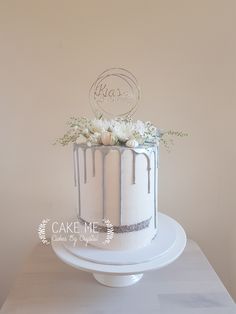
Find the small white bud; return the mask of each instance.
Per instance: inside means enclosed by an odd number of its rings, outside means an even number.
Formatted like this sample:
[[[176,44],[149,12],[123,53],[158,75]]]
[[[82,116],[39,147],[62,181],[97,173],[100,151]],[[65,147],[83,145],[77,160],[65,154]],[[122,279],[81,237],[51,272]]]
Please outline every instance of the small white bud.
[[[132,139],[131,139],[127,141],[126,144],[127,147],[134,148],[139,146],[139,144],[136,140]]]

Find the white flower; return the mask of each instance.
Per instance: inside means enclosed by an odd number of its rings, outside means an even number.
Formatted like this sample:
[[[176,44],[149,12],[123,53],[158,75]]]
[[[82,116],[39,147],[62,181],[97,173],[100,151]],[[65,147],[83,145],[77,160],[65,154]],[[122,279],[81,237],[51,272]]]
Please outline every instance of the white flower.
[[[101,141],[103,145],[115,145],[117,142],[117,138],[110,132],[106,132],[108,131],[104,132],[101,135]]]
[[[132,138],[133,138],[134,128],[134,124],[121,121],[123,122],[118,121],[114,126],[112,130],[113,134],[117,137],[120,142],[125,142]]]
[[[132,139],[130,141],[129,139],[126,143],[126,146],[132,148],[138,147],[139,145],[139,144],[136,140]]]
[[[101,133],[107,131],[110,126],[110,122],[111,123],[109,120],[99,119],[94,119],[91,121],[91,125],[90,130],[94,133],[96,132]]]
[[[86,127],[83,131],[83,135],[86,136],[88,136],[90,132],[89,131]]]
[[[144,134],[146,129],[145,124],[143,121],[139,120],[137,120],[134,125],[135,131],[141,135],[142,137]]]
[[[97,132],[96,131],[93,135],[94,137],[99,138],[101,137],[101,134]]]
[[[90,135],[88,139],[88,141],[92,144],[96,145],[97,144],[101,144],[101,134],[96,132],[97,133],[91,134]]]
[[[79,144],[83,144],[87,142],[87,140],[84,136],[80,135],[76,140],[76,143]]]

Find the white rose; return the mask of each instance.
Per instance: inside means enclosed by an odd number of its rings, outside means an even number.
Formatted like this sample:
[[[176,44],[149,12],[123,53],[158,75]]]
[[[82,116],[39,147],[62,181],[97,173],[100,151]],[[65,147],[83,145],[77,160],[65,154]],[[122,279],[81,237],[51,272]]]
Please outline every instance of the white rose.
[[[117,138],[110,132],[103,132],[101,135],[101,141],[103,145],[115,145],[117,142]]]
[[[136,140],[132,139],[131,139],[127,141],[126,144],[127,147],[134,148],[139,146],[139,144]]]

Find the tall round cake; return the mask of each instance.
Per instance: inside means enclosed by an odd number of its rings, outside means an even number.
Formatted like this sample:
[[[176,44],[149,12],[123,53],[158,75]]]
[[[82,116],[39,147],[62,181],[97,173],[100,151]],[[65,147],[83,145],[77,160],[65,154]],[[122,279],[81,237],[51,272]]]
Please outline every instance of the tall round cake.
[[[92,245],[115,250],[136,249],[148,245],[157,233],[158,227],[157,185],[158,181],[158,146],[153,144],[135,147],[96,145],[89,147],[85,144],[78,144],[74,143],[74,162],[75,180],[78,191],[78,208],[77,215],[81,225],[93,223],[97,224],[98,235],[96,241],[91,242]],[[112,239],[107,243],[104,239],[107,233],[107,227],[105,223],[107,220],[111,223],[113,234]]]

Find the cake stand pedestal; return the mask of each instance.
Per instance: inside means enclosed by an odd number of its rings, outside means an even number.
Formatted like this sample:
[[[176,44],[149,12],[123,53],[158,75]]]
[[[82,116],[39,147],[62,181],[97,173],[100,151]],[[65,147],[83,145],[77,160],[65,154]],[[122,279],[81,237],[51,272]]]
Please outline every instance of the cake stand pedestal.
[[[123,287],[135,284],[143,277],[144,272],[164,267],[176,260],[182,253],[186,245],[186,235],[181,225],[167,215],[159,214],[159,230],[157,235],[147,247],[131,251],[113,251],[99,248],[88,245],[87,247],[81,242],[80,247],[74,247],[70,244],[59,241],[52,241],[52,246],[55,253],[62,261],[71,266],[78,269],[93,273],[94,278],[101,284],[112,287]]]
[[[113,275],[107,274],[93,273],[94,278],[100,283],[106,286],[115,287],[123,287],[132,285],[138,282],[143,276],[143,274],[123,275]]]

